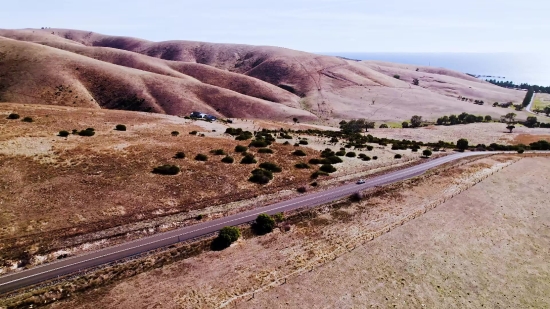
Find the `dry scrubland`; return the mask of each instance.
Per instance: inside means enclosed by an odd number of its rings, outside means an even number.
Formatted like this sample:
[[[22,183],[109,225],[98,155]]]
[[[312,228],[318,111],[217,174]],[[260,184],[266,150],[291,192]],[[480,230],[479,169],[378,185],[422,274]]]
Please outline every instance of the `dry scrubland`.
[[[248,145],[250,141],[239,142],[222,133],[228,127],[220,123],[195,122],[172,116],[132,112],[49,106],[10,104],[0,104],[0,231],[2,259],[16,261],[23,256],[23,251],[40,256],[53,251],[54,255],[73,251],[56,251],[83,244],[82,248],[74,248],[74,254],[109,244],[103,243],[86,244],[87,239],[99,240],[132,230],[146,230],[147,234],[175,227],[172,221],[188,224],[196,223],[194,216],[204,214],[206,219],[230,213],[239,209],[254,207],[296,194],[295,188],[311,183],[310,175],[316,169],[297,170],[294,165],[320,155],[315,149],[325,149],[324,141],[311,139],[310,145],[301,147],[309,156],[299,157],[290,154],[298,147],[282,145],[283,139],[270,146],[275,154],[260,154],[252,147],[249,152],[255,154],[258,164],[239,165],[242,155],[234,152],[235,145]],[[335,165],[339,169],[330,179],[350,178],[352,174],[419,159],[419,154],[408,151],[389,151],[388,147],[368,152],[381,158],[377,161],[365,162],[357,158],[343,158],[344,163]],[[277,163],[283,169],[267,186],[260,186],[247,181],[251,171],[266,161]],[[152,168],[163,164],[174,164],[182,168],[182,172],[175,176],[162,176],[151,173]],[[94,127],[97,133],[91,138],[70,134],[67,139],[56,135],[61,130],[81,130]],[[233,126],[258,131],[265,123],[248,120],[236,120]],[[221,163],[222,157],[208,153],[214,149],[223,149],[236,159],[234,164]],[[32,123],[5,119],[10,112],[16,112],[23,117],[33,117]],[[291,127],[295,129],[307,129],[308,125],[294,125],[271,122],[272,126]],[[208,162],[195,161],[194,157],[200,153],[208,155]],[[114,131],[116,124],[126,124],[127,131]],[[186,153],[186,159],[173,158],[178,150]],[[405,159],[393,160],[394,153],[402,153]],[[319,179],[319,185],[331,184],[329,180]],[[162,221],[150,222],[146,220],[165,217]],[[146,221],[134,227],[127,224]],[[172,136],[171,131],[178,131],[180,136]],[[188,133],[195,130],[199,132],[197,136]],[[121,228],[104,231],[116,226]],[[171,215],[179,215],[169,221]],[[137,238],[144,235],[128,235]]]
[[[540,177],[540,171],[550,171],[549,158],[531,158],[518,161],[518,156],[494,156],[455,166],[442,167],[435,175],[394,185],[391,189],[360,202],[318,209],[302,222],[295,222],[287,232],[276,231],[268,235],[240,241],[222,252],[211,252],[138,275],[125,281],[85,293],[77,298],[53,304],[51,308],[212,308],[225,305],[240,308],[342,308],[378,306],[419,307],[424,304],[428,307],[478,307],[499,303],[503,306],[526,307],[519,304],[537,305],[547,303],[548,267],[546,263],[548,229],[542,229],[550,214],[544,206],[546,176]],[[449,198],[487,176],[484,181],[440,205],[443,198]],[[371,241],[367,240],[378,235],[383,235]],[[436,209],[422,214],[438,204]]]
[[[491,107],[492,102],[522,102],[525,92],[502,88],[461,73],[441,68],[405,65],[371,61],[357,61],[313,54],[275,47],[219,44],[185,41],[151,42],[135,38],[109,36],[91,32],[60,29],[0,30],[0,71],[5,73],[0,81],[0,101],[148,111],[177,115],[187,114],[193,110],[199,110],[220,116],[255,118],[274,120],[291,120],[294,116],[304,121],[328,124],[337,122],[339,118],[353,118],[362,117],[378,121],[404,121],[417,113],[430,121],[444,115],[468,113],[498,117],[510,110]],[[487,102],[484,106],[458,100],[459,96]],[[525,118],[527,114],[518,111],[518,118]],[[412,85],[413,78],[419,80],[419,86]]]
[[[550,105],[550,94],[542,93],[537,93],[536,95],[535,93],[535,98],[533,103],[532,110],[538,109],[543,110],[545,107]]]

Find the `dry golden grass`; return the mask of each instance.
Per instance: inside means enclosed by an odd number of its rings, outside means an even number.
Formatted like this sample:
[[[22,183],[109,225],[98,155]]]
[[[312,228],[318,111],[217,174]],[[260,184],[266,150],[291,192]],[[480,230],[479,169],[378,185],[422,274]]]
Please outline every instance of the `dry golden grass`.
[[[246,165],[239,164],[242,155],[234,152],[236,144],[247,145],[250,141],[238,142],[228,137],[202,137],[188,134],[194,130],[206,133],[204,129],[185,119],[145,113],[31,105],[1,104],[0,110],[0,236],[4,257],[18,254],[13,245],[23,248],[32,243],[40,244],[38,251],[45,251],[52,240],[59,241],[72,235],[92,232],[110,227],[154,217],[166,213],[183,212],[274,192],[308,182],[311,170],[294,169],[294,164],[319,154],[314,150],[303,149],[311,156],[299,158],[291,154],[295,147],[273,144],[274,154],[259,154],[252,148],[249,152],[255,154],[258,163],[269,161],[277,163],[284,171],[276,174],[274,180],[266,186],[260,186],[246,181],[258,164]],[[164,164],[175,164],[183,170],[177,176],[162,176],[151,173],[152,168]],[[96,135],[92,137],[73,135],[63,138],[56,135],[61,130],[82,130],[90,127],[95,128]],[[214,156],[208,151],[222,148],[236,159],[234,164],[221,163],[222,156]],[[16,112],[23,117],[30,116],[35,120],[31,123],[5,119],[10,112]],[[208,154],[208,162],[200,162],[193,159],[199,153]],[[117,124],[125,124],[128,131],[122,132],[113,130]],[[187,157],[183,159],[173,158],[177,151],[184,151]],[[180,131],[180,136],[172,136],[171,131]]]
[[[9,73],[3,81],[2,101],[68,105],[92,106],[96,104],[112,108],[127,108],[118,99],[135,95],[147,101],[140,109],[149,108],[154,111],[178,115],[197,109],[225,116],[288,120],[297,117],[302,120],[336,124],[339,118],[353,118],[362,117],[382,121],[403,121],[416,114],[432,120],[443,115],[458,114],[465,111],[474,114],[498,116],[507,113],[505,109],[492,108],[489,104],[481,106],[456,100],[459,95],[488,102],[505,101],[522,102],[524,92],[501,88],[460,73],[445,69],[367,61],[361,62],[300,52],[282,48],[194,42],[187,41],[151,42],[133,38],[108,36],[91,32],[59,29],[28,29],[24,30],[0,30],[1,70]],[[61,85],[74,92],[56,95],[56,87]],[[414,78],[420,79],[420,86],[410,85]],[[401,80],[393,78],[394,73],[401,75]],[[519,112],[519,119],[527,115],[523,112]]]
[[[252,239],[241,240],[228,249],[221,252],[211,252],[144,273],[114,285],[85,293],[77,298],[56,304],[51,308],[90,308],[98,306],[108,308],[146,308],[154,307],[173,308],[216,308],[223,304],[229,304],[228,309],[235,306],[227,300],[238,299],[237,308],[275,308],[280,307],[303,308],[305,302],[311,307],[326,307],[325,299],[331,302],[329,307],[354,307],[346,303],[337,303],[346,292],[345,286],[354,286],[359,282],[368,282],[375,287],[384,282],[381,278],[365,274],[357,269],[367,269],[372,261],[378,261],[375,256],[364,258],[365,253],[360,244],[376,236],[400,233],[400,222],[407,222],[412,214],[422,214],[433,202],[456,193],[490,174],[494,170],[507,164],[516,159],[508,157],[505,164],[490,158],[464,165],[415,182],[407,182],[383,194],[331,211],[327,206],[311,212],[313,217],[293,226],[289,232],[277,232]],[[365,265],[343,268],[339,262],[350,255]],[[374,241],[383,249],[392,249],[393,243],[381,241],[383,236]],[[452,220],[434,220],[438,226],[448,226]],[[362,256],[347,253],[356,247],[361,251]],[[276,287],[264,293],[259,291],[270,286]],[[318,274],[333,270],[333,274],[322,276]],[[324,283],[318,288],[312,278]],[[361,279],[355,278],[353,272],[364,275]],[[362,301],[367,304],[370,298],[367,294]],[[416,220],[406,226],[416,226]],[[281,285],[286,277],[289,283]],[[256,298],[251,299],[253,290]],[[331,290],[333,285],[339,290]],[[304,278],[309,283],[303,284]],[[323,292],[317,293],[320,288]]]

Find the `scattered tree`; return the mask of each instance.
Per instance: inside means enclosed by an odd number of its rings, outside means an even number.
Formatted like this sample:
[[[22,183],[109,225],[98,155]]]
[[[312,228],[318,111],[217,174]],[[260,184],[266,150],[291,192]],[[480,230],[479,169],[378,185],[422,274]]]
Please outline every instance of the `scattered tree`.
[[[420,127],[422,123],[422,117],[417,115],[415,115],[411,117],[411,126],[414,128]]]
[[[529,116],[526,121],[525,124],[525,126],[532,128],[532,127],[536,126],[538,122],[537,117],[533,116]]]
[[[117,126],[116,124],[115,130],[120,131],[126,131],[126,129],[127,129],[125,125],[119,124]]]
[[[59,130],[58,136],[63,137],[68,137],[70,133],[68,131],[64,130],[60,131]]]
[[[10,113],[7,118],[7,119],[16,120],[14,119],[19,119],[20,117],[20,115],[15,113]]]
[[[511,125],[509,125],[505,128],[509,130],[509,133],[512,133],[513,129],[515,129],[515,126],[510,124]]]
[[[429,157],[432,155],[432,151],[428,149],[425,149],[422,153],[424,157],[428,158]]]
[[[298,121],[298,118],[293,118],[293,121],[295,124],[298,123],[299,119]]]
[[[178,136],[179,134],[179,132],[177,131],[172,131],[171,134],[173,136]]]
[[[419,84],[419,80],[416,78],[414,78],[412,83],[414,84],[412,85],[418,86]]]
[[[463,151],[467,149],[469,144],[467,139],[462,138],[457,141],[457,148],[461,151]]]
[[[513,113],[509,113],[507,114],[503,117],[509,121],[507,122],[511,122],[510,123],[514,121],[514,120],[517,115],[518,114]]]

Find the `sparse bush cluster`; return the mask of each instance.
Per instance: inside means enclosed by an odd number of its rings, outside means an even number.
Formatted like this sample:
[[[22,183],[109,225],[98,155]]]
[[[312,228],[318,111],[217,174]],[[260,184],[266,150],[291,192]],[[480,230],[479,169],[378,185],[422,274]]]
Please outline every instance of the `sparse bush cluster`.
[[[451,125],[466,124],[473,123],[488,122],[492,121],[492,117],[488,115],[484,117],[485,116],[478,116],[471,114],[465,113],[465,112],[461,114],[457,116],[457,115],[444,116],[437,119],[436,124],[439,125]]]

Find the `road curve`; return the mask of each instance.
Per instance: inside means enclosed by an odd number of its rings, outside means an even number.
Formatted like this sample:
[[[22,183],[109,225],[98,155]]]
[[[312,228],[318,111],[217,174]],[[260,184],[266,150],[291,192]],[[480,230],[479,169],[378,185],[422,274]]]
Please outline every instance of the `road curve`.
[[[266,213],[272,215],[277,213],[305,207],[313,207],[348,196],[358,191],[403,180],[419,175],[432,168],[458,159],[488,153],[480,152],[466,152],[453,154],[401,170],[396,171],[372,178],[360,185],[352,183],[323,191],[304,195],[293,199],[210,221],[162,233],[110,247],[89,253],[53,262],[15,273],[0,277],[0,294],[78,271],[84,269],[101,265],[157,248],[170,245],[179,242],[217,231],[226,226],[237,225],[252,221],[261,213]]]

